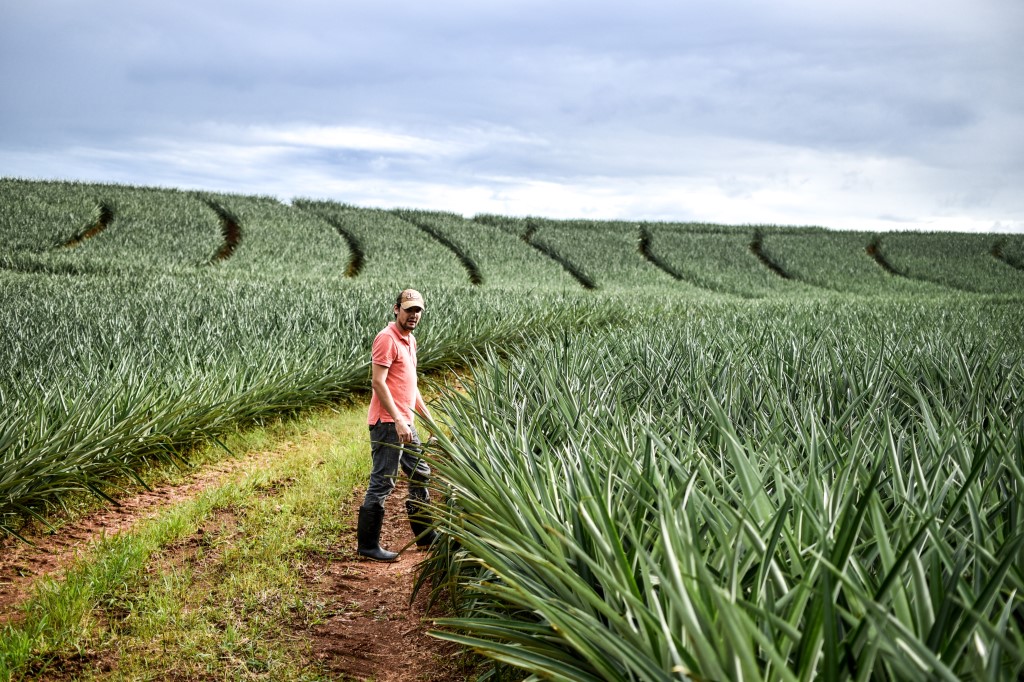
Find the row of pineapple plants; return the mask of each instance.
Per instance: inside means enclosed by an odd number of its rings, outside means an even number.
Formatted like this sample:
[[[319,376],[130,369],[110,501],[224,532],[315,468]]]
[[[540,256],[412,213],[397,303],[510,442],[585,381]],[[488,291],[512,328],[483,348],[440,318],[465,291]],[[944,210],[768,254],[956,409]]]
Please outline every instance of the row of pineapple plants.
[[[670,288],[681,295],[705,296],[719,294],[750,298],[819,295],[830,291],[874,295],[930,295],[954,293],[1018,294],[1024,291],[1024,239],[1021,235],[836,232],[826,229],[614,221],[563,221],[482,215],[469,220],[455,214],[425,211],[365,209],[330,201],[298,199],[290,207],[271,197],[218,194],[140,187],[0,179],[0,269],[73,274],[160,270],[176,272],[206,267],[225,250],[225,216],[237,218],[239,242],[225,265],[235,274],[253,272],[285,277],[389,276],[397,271],[414,277],[428,268],[446,272],[451,282],[507,287],[604,288]]]
[[[0,531],[17,532],[26,517],[37,515],[72,490],[87,490],[104,497],[113,494],[108,480],[117,475],[133,476],[152,459],[185,463],[190,446],[242,424],[342,399],[368,388],[368,348],[375,333],[390,320],[393,297],[401,285],[308,279],[227,278],[218,273],[202,272],[191,275],[73,277],[0,274],[5,296],[0,302],[0,313],[6,321],[0,332]],[[569,326],[586,313],[579,301],[543,292],[525,294],[510,308],[501,292],[426,284],[422,289],[432,304],[419,335],[424,346],[420,359],[424,372],[458,362],[464,354],[495,342],[513,348],[531,328]]]
[[[535,340],[535,354],[509,359],[483,357],[465,394],[450,394],[435,411],[449,428],[429,456],[440,474],[435,511],[443,535],[423,575],[437,598],[450,598],[457,615],[439,623],[438,636],[464,644],[492,659],[507,679],[604,680],[786,680],[1019,679],[1024,670],[1024,486],[1024,357],[1020,313],[996,302],[980,311],[938,303],[889,302],[838,309],[809,302],[769,307],[668,305],[655,316],[637,315],[638,326],[598,335],[550,335]]]

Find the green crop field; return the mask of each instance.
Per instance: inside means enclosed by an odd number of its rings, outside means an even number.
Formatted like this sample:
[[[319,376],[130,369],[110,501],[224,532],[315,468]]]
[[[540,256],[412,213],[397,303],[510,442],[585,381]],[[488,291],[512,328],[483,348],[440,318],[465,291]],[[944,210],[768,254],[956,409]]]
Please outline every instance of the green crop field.
[[[710,291],[716,291],[746,298],[759,298],[791,294],[803,294],[814,293],[813,288],[804,283],[783,277],[764,264],[752,247],[755,243],[756,230],[740,228],[710,230],[701,226],[663,224],[646,227],[650,255],[681,280]]]
[[[446,428],[429,456],[438,472],[435,514],[443,535],[423,566],[424,587],[452,606],[436,633],[491,658],[498,679],[615,680],[790,680],[1019,679],[1024,673],[1024,238],[1018,235],[853,233],[814,228],[556,220],[365,208],[308,198],[284,204],[272,198],[124,186],[0,179],[0,528],[13,535],[78,491],[107,497],[119,476],[144,477],[152,461],[187,462],[191,447],[242,426],[366,391],[370,341],[388,320],[396,291],[411,286],[424,292],[428,308],[418,332],[422,372],[470,367],[463,394],[443,390],[433,411]]]
[[[995,293],[1006,291],[1020,291],[1024,286],[1024,271],[1003,259],[997,258],[993,252],[999,241],[995,235],[970,234],[962,235],[916,233],[889,235],[880,240],[879,248],[893,268],[905,276],[932,282],[959,290],[974,292]],[[1012,246],[1007,245],[1006,252],[1013,254]]]
[[[768,232],[763,239],[763,251],[794,279],[841,292],[875,296],[940,293],[949,289],[929,281],[895,273],[887,269],[876,257],[871,247],[876,241],[875,235],[859,232],[832,233],[823,239],[823,233],[815,231]]]

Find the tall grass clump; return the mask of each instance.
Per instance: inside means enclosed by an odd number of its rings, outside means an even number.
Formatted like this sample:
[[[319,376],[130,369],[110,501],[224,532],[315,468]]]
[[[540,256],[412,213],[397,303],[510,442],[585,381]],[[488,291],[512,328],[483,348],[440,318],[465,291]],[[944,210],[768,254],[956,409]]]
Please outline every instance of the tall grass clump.
[[[472,647],[505,668],[541,679],[577,680],[762,679],[774,680],[957,679],[1015,680],[1024,672],[1024,537],[1020,531],[1024,501],[1024,424],[1017,409],[1024,385],[1019,323],[970,324],[952,310],[894,306],[836,311],[827,305],[763,308],[711,306],[665,310],[638,328],[602,335],[555,335],[539,340],[536,356],[504,361],[490,356],[475,373],[466,395],[452,394],[435,411],[450,428],[433,455],[444,501],[436,509],[444,537],[425,569],[437,595],[450,594],[457,615],[440,622],[438,636]]]

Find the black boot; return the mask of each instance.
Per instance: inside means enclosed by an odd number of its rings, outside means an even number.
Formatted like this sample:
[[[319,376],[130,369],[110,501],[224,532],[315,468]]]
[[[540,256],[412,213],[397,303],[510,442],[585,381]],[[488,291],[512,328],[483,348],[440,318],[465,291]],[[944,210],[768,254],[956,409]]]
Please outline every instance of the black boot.
[[[435,530],[432,529],[429,523],[429,518],[424,507],[424,503],[417,500],[407,500],[405,504],[413,534],[416,539],[417,546],[421,548],[429,548],[436,540],[438,536]]]
[[[381,548],[379,542],[383,519],[384,510],[380,507],[359,507],[357,530],[358,550],[359,555],[376,561],[391,562],[397,560],[398,554]]]

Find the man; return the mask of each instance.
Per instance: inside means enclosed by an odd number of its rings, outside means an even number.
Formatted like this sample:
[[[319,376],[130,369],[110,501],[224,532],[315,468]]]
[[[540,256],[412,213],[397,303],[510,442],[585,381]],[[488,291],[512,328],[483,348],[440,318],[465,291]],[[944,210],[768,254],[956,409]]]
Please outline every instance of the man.
[[[426,523],[423,505],[430,499],[427,486],[431,468],[420,458],[421,442],[414,426],[414,410],[430,419],[429,412],[418,389],[416,370],[416,340],[412,333],[420,320],[425,308],[423,297],[417,290],[406,289],[399,294],[393,309],[395,319],[376,336],[371,352],[372,393],[368,415],[371,442],[372,468],[364,501],[359,510],[357,533],[359,555],[378,561],[394,561],[399,554],[381,548],[379,543],[384,511],[384,502],[396,486],[395,479],[400,465],[409,480],[409,493],[406,508],[417,544],[422,547],[430,546],[437,534]]]

